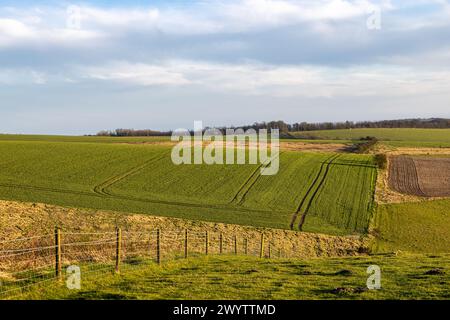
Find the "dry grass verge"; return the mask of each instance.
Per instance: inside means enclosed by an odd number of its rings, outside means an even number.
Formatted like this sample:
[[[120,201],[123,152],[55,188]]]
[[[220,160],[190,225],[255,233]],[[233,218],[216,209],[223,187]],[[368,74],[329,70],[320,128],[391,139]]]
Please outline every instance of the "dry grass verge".
[[[172,218],[160,217],[138,214],[132,214],[84,209],[67,208],[44,204],[15,202],[9,201],[0,201],[0,241],[10,239],[46,234],[51,235],[56,225],[64,232],[78,232],[82,233],[95,232],[113,232],[116,226],[120,226],[125,232],[130,231],[149,232],[158,228],[162,230],[182,230],[186,228],[191,232],[196,233],[208,231],[212,234],[222,233],[225,238],[231,238],[236,235],[242,238],[257,240],[263,232],[267,240],[280,246],[291,258],[302,258],[358,255],[367,251],[367,239],[356,236],[342,237],[275,229],[268,229],[228,224],[203,222]]]

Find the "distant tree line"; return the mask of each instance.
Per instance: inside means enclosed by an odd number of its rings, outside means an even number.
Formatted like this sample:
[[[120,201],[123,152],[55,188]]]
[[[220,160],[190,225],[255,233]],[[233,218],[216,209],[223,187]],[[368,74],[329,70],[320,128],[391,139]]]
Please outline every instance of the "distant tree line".
[[[97,136],[107,136],[122,137],[143,136],[169,136],[173,133],[170,131],[165,132],[163,131],[159,131],[147,129],[140,130],[128,129],[118,129],[110,131],[104,130],[97,133]]]
[[[247,125],[236,127],[221,127],[217,128],[224,134],[227,129],[231,129],[240,128],[244,130],[253,129],[257,130],[266,129],[269,131],[272,129],[279,129],[281,136],[288,137],[290,132],[300,132],[322,130],[347,129],[368,128],[430,128],[434,129],[443,128],[450,128],[450,119],[436,118],[428,119],[411,119],[353,122],[354,121],[337,122],[328,122],[314,123],[302,122],[291,124],[286,123],[283,121],[257,122],[251,125]],[[101,136],[115,136],[119,137],[128,136],[170,136],[173,131],[159,131],[147,129],[143,130],[125,129],[117,129],[110,131],[101,131],[96,135]]]
[[[352,122],[354,121],[338,122],[310,123],[305,122],[293,124],[289,131],[306,131],[321,130],[344,129],[369,128],[440,128],[450,128],[450,119],[434,118],[429,119],[410,119],[394,120],[372,121]]]
[[[301,122],[292,124],[288,124],[282,121],[277,121],[254,123],[253,125],[241,127],[245,129],[251,128],[256,129],[278,129],[282,132],[294,132],[311,131],[324,130],[345,129],[368,128],[450,128],[450,119],[433,118],[431,119],[412,119],[394,120],[372,121],[367,121],[355,122],[351,121],[339,122],[327,122],[315,123]]]

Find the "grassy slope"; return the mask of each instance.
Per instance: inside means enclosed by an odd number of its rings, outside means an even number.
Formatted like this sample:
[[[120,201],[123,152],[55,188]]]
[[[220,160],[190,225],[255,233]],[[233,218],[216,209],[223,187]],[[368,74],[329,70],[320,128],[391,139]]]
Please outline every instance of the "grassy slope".
[[[113,275],[107,271],[99,272],[92,277],[87,275],[83,277],[82,267],[82,291],[70,291],[62,284],[52,283],[42,288],[33,288],[30,292],[19,297],[26,299],[246,299],[250,300],[255,299],[450,299],[450,256],[403,255],[399,257],[393,256],[354,257],[335,259],[315,259],[303,261],[295,260],[262,260],[255,258],[234,257],[230,256],[193,258],[168,262],[161,267],[145,262],[140,265],[123,265],[122,275]],[[382,290],[356,292],[351,290],[366,287],[367,276],[366,272],[368,265],[379,264],[382,274]],[[446,275],[425,275],[427,271],[440,267]],[[348,291],[337,293],[335,288],[344,288]]]
[[[354,140],[368,136],[374,136],[383,141],[387,144],[392,146],[431,147],[450,147],[450,129],[406,129],[402,128],[396,129],[388,129],[382,128],[380,129],[353,129],[313,131],[305,132],[299,132],[292,134],[301,137],[317,137],[323,139],[349,139]]]
[[[376,252],[388,252],[398,250],[433,253],[438,252],[450,252],[450,200],[439,200],[435,201],[425,201],[421,202],[383,205],[379,206],[374,225],[375,231],[378,235],[378,239],[375,241],[373,249]]]
[[[258,167],[257,165],[183,165],[177,166],[172,163],[169,154],[156,162],[144,168],[137,173],[118,182],[108,189],[115,195],[133,196],[138,195],[143,198],[148,199],[162,199],[170,201],[181,201],[208,204],[221,204],[226,205],[232,200],[240,185],[244,183],[247,179]]]
[[[219,222],[278,228],[287,228],[297,205],[310,185],[314,172],[329,155],[286,152],[281,155],[281,173],[270,178],[259,177],[254,185],[246,182],[257,169],[256,165],[234,166],[206,166],[174,166],[170,159],[170,148],[161,146],[95,143],[32,141],[0,141],[0,197],[4,199],[35,202],[42,202],[66,206],[133,212]],[[363,230],[333,220],[334,228],[329,228],[329,224],[320,219],[315,219],[309,230],[343,234]],[[339,181],[339,187],[364,189],[363,195],[371,190],[365,180],[358,181],[359,166],[347,181]],[[322,211],[329,212],[337,200],[334,194],[335,189],[332,185],[330,191],[322,194],[318,203],[327,204]],[[366,225],[366,211],[360,209],[360,197],[354,199],[356,211]],[[353,167],[337,166],[335,170],[354,171]],[[241,203],[232,201],[235,195],[243,195]],[[347,156],[356,161],[361,156]],[[352,208],[346,197],[343,201]],[[374,168],[365,168],[371,173]],[[361,202],[367,205],[365,197]],[[245,193],[247,186],[250,191]]]
[[[110,276],[105,274],[96,281],[85,282],[81,292],[74,293],[57,286],[51,286],[33,292],[23,298],[79,298],[114,299],[118,298],[141,299],[181,299],[185,298],[206,299],[283,299],[350,298],[415,299],[450,298],[449,280],[450,256],[441,254],[449,251],[450,216],[448,212],[450,200],[441,200],[379,206],[375,222],[375,231],[381,234],[374,246],[374,252],[391,252],[397,250],[438,254],[432,256],[418,255],[384,256],[338,259],[318,259],[303,261],[274,260],[269,262],[250,258],[216,257],[169,262],[162,270],[151,264],[143,268],[137,267],[134,274],[126,272],[121,276]],[[119,155],[115,154],[115,150],[84,143],[82,148],[78,145],[48,143],[44,153],[33,143],[0,142],[0,182],[5,183],[21,183],[38,184],[45,188],[56,186],[82,192],[91,192],[92,185],[141,163],[141,157],[151,157],[158,153],[155,149],[141,146],[127,146],[126,153]],[[114,201],[96,196],[72,193],[63,194],[48,190],[22,189],[0,186],[0,198],[39,201],[64,205],[141,212],[214,221],[232,222],[285,228],[290,215],[278,216],[264,212],[248,212],[231,209],[202,210],[154,203],[150,204],[129,200]],[[371,263],[380,264],[383,272],[383,291],[337,295],[331,292],[332,288],[341,287],[353,288],[363,287],[366,279],[365,268]],[[330,171],[329,190],[334,190],[336,184],[340,185],[347,174],[359,176],[367,173],[345,167],[345,171]],[[424,275],[426,271],[438,267],[444,268],[446,275]],[[354,271],[349,277],[334,274],[343,269]],[[340,204],[345,198],[341,200],[321,199],[320,203]],[[62,157],[67,154],[76,165],[72,166]],[[325,225],[321,220],[314,222],[324,231]],[[289,191],[295,186],[282,182]],[[287,191],[286,199],[296,197]],[[435,144],[435,140],[417,144]],[[51,164],[43,162],[46,158],[51,158]],[[112,161],[112,165],[104,166],[105,161]],[[18,145],[17,149],[11,150],[11,145]],[[82,166],[78,165],[81,160],[87,162]],[[198,273],[204,274],[206,278],[198,277]],[[15,157],[23,157],[19,163]],[[27,161],[29,155],[34,161]],[[403,141],[410,145],[415,142]],[[99,289],[100,284],[106,286]]]
[[[99,144],[91,144],[15,141],[13,142],[0,142],[0,183],[21,184],[45,188],[64,189],[89,192],[93,187],[119,172],[124,172],[144,162],[164,154],[168,154],[168,149],[161,147],[146,148],[142,146]]]

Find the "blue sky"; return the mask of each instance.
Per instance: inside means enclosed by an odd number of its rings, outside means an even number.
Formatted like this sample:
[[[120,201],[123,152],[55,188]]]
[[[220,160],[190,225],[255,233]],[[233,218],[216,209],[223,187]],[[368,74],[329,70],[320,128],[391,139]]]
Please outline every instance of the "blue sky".
[[[191,128],[194,120],[203,120],[205,125],[240,125],[264,120],[313,121],[371,120],[419,117],[450,117],[450,0],[410,1],[382,0],[236,0],[180,1],[0,1],[0,132],[23,133],[84,134],[121,127],[162,129]]]

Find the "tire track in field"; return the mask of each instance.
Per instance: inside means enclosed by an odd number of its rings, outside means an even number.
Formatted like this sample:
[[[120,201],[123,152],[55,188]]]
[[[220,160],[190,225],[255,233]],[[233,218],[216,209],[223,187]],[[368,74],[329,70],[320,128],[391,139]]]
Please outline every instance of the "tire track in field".
[[[300,211],[309,195],[312,191],[317,182],[322,174],[322,172],[326,163],[336,157],[336,155],[333,155],[325,160],[321,165],[320,169],[305,195],[302,199],[295,212],[292,218],[290,225],[291,231],[292,229],[293,231],[295,222],[300,212]]]
[[[161,159],[163,157],[156,157],[151,159],[144,164],[134,168],[126,173],[116,176],[110,179],[95,187],[94,188],[94,192],[86,191],[79,191],[64,189],[37,186],[20,184],[4,183],[0,183],[0,187],[22,189],[26,190],[39,191],[50,192],[70,194],[76,195],[89,196],[94,196],[98,197],[101,196],[103,197],[111,195],[101,192],[98,188],[104,185],[109,186],[121,180],[138,171],[147,165],[154,161]]]
[[[44,191],[62,193],[78,195],[98,196],[100,195],[94,194],[91,192],[78,191],[61,189],[46,187],[41,187],[29,185],[12,184],[4,183],[0,183],[0,187],[13,188],[37,191]]]
[[[415,183],[417,183],[417,187],[419,191],[419,194],[422,194],[423,196],[427,196],[425,192],[423,190],[420,184],[419,174],[418,173],[418,169],[415,161],[413,160],[415,159],[410,159],[412,160],[412,164],[414,173],[414,176],[416,180]]]
[[[239,204],[241,201],[243,197],[244,196],[238,196],[242,193],[246,193],[243,191],[252,179],[254,179],[254,182],[250,184],[250,185],[249,189],[258,179],[260,175],[257,171],[261,170],[262,164],[260,164],[251,174],[247,179],[241,186],[236,193],[232,199],[229,203],[230,204]],[[239,201],[238,199],[239,197]]]
[[[252,213],[250,212],[259,213],[278,213],[283,214],[287,212],[281,211],[275,211],[271,210],[257,209],[237,207],[231,207],[220,205],[212,205],[200,204],[184,202],[142,198],[127,196],[117,195],[109,193],[102,195],[96,193],[90,192],[86,192],[51,188],[41,187],[36,187],[27,185],[7,184],[0,184],[0,187],[22,189],[36,191],[40,191],[57,193],[70,194],[85,196],[96,197],[100,199],[125,200],[132,201],[165,205],[182,207],[193,208],[206,209],[229,210],[247,213]]]
[[[310,194],[312,193],[311,199],[309,205],[307,208],[308,210],[312,201],[325,180],[328,173],[330,164],[340,156],[339,153],[328,158],[322,163],[318,173],[315,178],[313,182],[310,186],[307,192],[301,201],[296,210],[292,218],[290,225],[291,230],[294,230],[294,225],[300,213],[302,208],[309,197]],[[301,218],[299,225],[300,232],[304,223],[306,216],[307,209],[305,210]],[[324,170],[325,172],[321,180],[320,179]],[[313,191],[316,185],[318,186],[314,192]]]
[[[245,200],[245,198],[248,193],[251,189],[256,183],[261,176],[261,169],[268,167],[271,163],[271,161],[267,162],[269,163],[264,163],[260,164],[257,168],[242,185],[237,192],[231,201],[230,204],[234,204],[240,206],[242,205]],[[277,156],[277,158],[281,158],[280,157],[283,152],[280,152]]]
[[[192,203],[176,201],[164,200],[152,199],[121,195],[113,194],[109,193],[108,196],[113,199],[117,199],[142,202],[147,203],[159,204],[175,206],[184,207],[204,209],[211,209],[230,210],[234,211],[247,212],[272,213],[274,210],[266,210],[256,209],[237,207],[232,207],[221,205],[210,205],[198,203]]]
[[[217,205],[210,205],[206,204],[154,199],[114,194],[106,189],[120,181],[138,172],[147,166],[163,158],[165,155],[157,156],[138,166],[133,168],[126,172],[119,175],[114,176],[91,189],[91,191],[83,191],[67,190],[55,188],[16,184],[0,183],[0,187],[13,188],[27,190],[47,192],[68,194],[101,198],[101,199],[124,200],[165,205],[179,207],[206,209],[227,210],[236,211],[246,213],[275,213],[286,214],[288,211],[276,210],[278,211],[259,209],[245,208],[237,206]],[[242,203],[245,197],[245,196],[260,176],[257,170],[270,164],[270,163],[260,165],[243,185],[242,190],[250,179],[256,175],[256,178],[246,190],[242,196]]]
[[[411,157],[405,156],[397,156],[399,157],[394,157],[390,160],[389,171],[389,177],[388,179],[390,187],[394,190],[401,193],[406,194],[420,196],[424,197],[426,196],[420,186],[419,181],[417,168],[414,161]]]
[[[300,220],[298,227],[298,228],[301,232],[306,219],[306,217],[312,204],[321,188],[325,182],[330,168],[332,164],[336,159],[340,157],[340,155],[338,155],[332,159],[327,163],[323,177],[320,182],[317,188],[310,199],[304,212]]]
[[[165,154],[161,156],[156,156],[150,159],[144,163],[140,165],[135,167],[124,173],[114,176],[98,185],[93,188],[92,191],[97,194],[103,196],[110,196],[110,195],[107,191],[107,189],[116,183],[136,173],[153,163],[164,158],[167,155]]]

